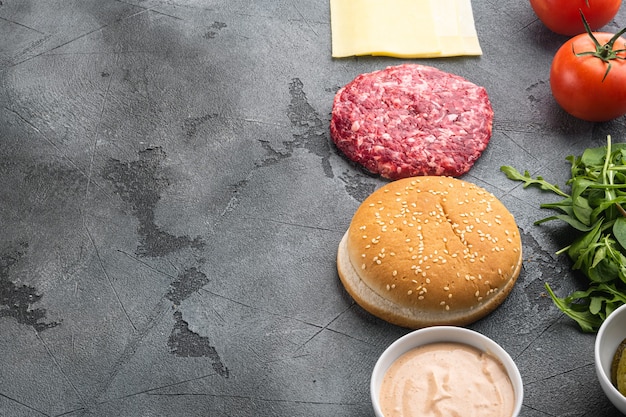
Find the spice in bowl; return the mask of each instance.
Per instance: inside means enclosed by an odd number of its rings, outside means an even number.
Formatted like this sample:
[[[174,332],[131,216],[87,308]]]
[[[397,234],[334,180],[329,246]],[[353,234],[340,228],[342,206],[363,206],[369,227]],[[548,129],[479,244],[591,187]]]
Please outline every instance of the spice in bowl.
[[[626,396],[626,339],[624,339],[619,345],[616,351],[611,364],[611,382],[618,390],[621,394]]]

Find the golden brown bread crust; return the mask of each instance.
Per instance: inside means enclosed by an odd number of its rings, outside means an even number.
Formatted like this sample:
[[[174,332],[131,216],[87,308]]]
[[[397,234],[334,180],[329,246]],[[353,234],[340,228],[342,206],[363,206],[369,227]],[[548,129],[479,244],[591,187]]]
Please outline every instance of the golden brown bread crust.
[[[466,181],[448,177],[426,176],[394,181],[375,191],[358,208],[338,250],[338,271],[345,288],[361,306],[373,314],[398,325],[414,328],[440,324],[468,324],[486,315],[502,303],[513,287],[521,268],[521,240],[514,217],[497,198],[484,189]]]

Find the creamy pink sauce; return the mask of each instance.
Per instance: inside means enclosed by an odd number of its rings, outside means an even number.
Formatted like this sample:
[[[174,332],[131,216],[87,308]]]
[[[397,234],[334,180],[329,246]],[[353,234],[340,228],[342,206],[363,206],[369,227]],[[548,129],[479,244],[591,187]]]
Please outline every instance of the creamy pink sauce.
[[[384,417],[512,417],[515,398],[512,384],[503,366],[497,358],[468,345],[457,343],[433,343],[409,351],[396,360],[387,371],[383,380],[380,393],[380,402]]]

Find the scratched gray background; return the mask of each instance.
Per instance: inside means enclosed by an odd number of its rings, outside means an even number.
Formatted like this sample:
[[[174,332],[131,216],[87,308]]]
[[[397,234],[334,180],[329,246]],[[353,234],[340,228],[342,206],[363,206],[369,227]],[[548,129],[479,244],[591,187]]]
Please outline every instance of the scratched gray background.
[[[1,0],[0,9],[0,417],[91,416],[372,416],[368,388],[370,370],[385,347],[408,330],[386,324],[363,312],[343,291],[335,270],[335,249],[360,201],[383,182],[345,161],[331,144],[327,127],[334,92],[357,75],[404,61],[387,58],[331,59],[328,0],[255,1],[145,0]],[[485,187],[501,198],[518,219],[525,251],[524,267],[513,293],[495,313],[470,327],[500,341],[519,365],[526,388],[522,417],[619,415],[602,394],[593,369],[593,335],[583,334],[546,299],[542,285],[548,280],[561,295],[578,285],[567,260],[554,254],[566,241],[563,227],[532,225],[545,214],[537,206],[549,198],[505,179],[498,167],[507,163],[562,184],[569,172],[564,157],[604,143],[607,133],[624,142],[624,118],[600,125],[577,121],[563,113],[551,98],[547,76],[552,55],[565,39],[544,29],[524,0],[474,1],[476,24],[484,56],[422,61],[486,86],[495,110],[494,134],[489,147],[465,179]],[[624,9],[607,29],[615,31],[626,22]]]

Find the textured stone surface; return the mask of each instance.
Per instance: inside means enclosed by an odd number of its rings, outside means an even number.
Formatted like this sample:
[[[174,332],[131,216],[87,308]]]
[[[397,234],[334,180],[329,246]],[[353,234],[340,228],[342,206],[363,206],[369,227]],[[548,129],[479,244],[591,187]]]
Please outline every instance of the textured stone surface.
[[[1,0],[0,5],[0,359],[0,416],[372,416],[368,387],[371,368],[385,347],[408,330],[386,324],[361,311],[342,289],[335,270],[336,247],[359,203],[383,182],[347,162],[330,143],[328,124],[334,92],[357,75],[402,62],[391,57],[330,59],[330,9],[327,1],[201,1]],[[625,119],[594,125],[564,115],[551,98],[548,80],[550,59],[565,38],[548,32],[536,19],[527,2],[506,0],[498,2],[475,1],[473,6],[483,57],[419,61],[460,75],[487,88],[495,111],[494,132],[490,145],[465,178],[498,195],[518,219],[524,246],[524,267],[513,293],[495,313],[470,327],[500,342],[518,363],[526,386],[522,417],[620,415],[603,396],[593,370],[593,335],[583,334],[544,295],[545,280],[563,295],[578,285],[566,259],[554,254],[564,243],[563,229],[532,225],[545,214],[537,206],[548,197],[506,179],[498,168],[506,163],[563,184],[569,173],[565,156],[603,144],[608,133],[621,143]],[[621,11],[609,31],[626,24],[626,11]]]

